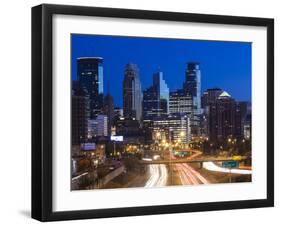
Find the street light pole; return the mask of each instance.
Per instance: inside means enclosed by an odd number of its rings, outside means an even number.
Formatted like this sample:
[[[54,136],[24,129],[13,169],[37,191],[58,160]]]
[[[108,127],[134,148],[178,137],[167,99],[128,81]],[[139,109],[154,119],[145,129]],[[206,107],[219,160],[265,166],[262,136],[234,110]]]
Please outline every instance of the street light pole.
[[[171,157],[172,151],[170,147],[171,147],[171,131],[169,128],[169,147],[168,145],[169,149],[169,163],[171,175],[171,185],[173,185],[173,172],[171,162]]]
[[[229,178],[229,183],[232,183],[232,178],[231,171],[231,167],[229,170],[229,175],[230,173]]]
[[[116,154],[116,145],[114,140],[113,144],[114,142],[114,157]]]

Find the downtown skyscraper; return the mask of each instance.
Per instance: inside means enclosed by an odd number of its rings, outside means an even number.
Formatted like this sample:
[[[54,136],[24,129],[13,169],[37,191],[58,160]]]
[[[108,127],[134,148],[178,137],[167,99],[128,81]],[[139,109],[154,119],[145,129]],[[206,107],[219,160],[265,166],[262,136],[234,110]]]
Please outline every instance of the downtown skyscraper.
[[[90,118],[92,119],[96,118],[98,114],[102,113],[103,101],[103,58],[99,57],[82,57],[77,59],[77,75],[78,83],[83,93],[83,95],[89,99],[90,109]]]
[[[74,80],[76,81],[72,81],[72,85],[71,106],[71,125],[72,129],[71,131],[72,137],[71,139],[72,145],[79,145],[87,140],[87,125],[90,115],[90,113],[89,98],[85,96],[83,91],[80,86],[78,81]]]
[[[246,106],[245,102],[238,102],[234,99],[224,90],[218,97],[215,102],[210,103],[207,107],[207,116],[208,136],[211,141],[215,141],[225,140],[229,138],[241,138],[243,135],[243,119],[246,115]]]
[[[199,63],[195,62],[189,62],[187,65],[185,80],[183,87],[184,92],[192,97],[193,107],[192,111],[191,126],[191,131],[194,136],[199,135],[200,131],[199,132],[200,123],[200,119],[202,111],[201,108],[201,73],[199,65]]]
[[[188,115],[189,117],[192,115],[193,109],[193,103],[191,95],[186,93],[181,89],[177,90],[172,92],[170,92],[169,103],[169,113],[172,114],[176,114],[178,113]]]
[[[159,99],[159,109],[161,106],[161,102],[164,103],[165,109],[164,107],[164,111],[166,111],[166,113],[169,113],[169,89],[163,77],[163,72],[159,71],[155,73],[154,72],[153,79],[153,85],[156,89],[157,94]]]
[[[113,126],[114,116],[114,104],[113,97],[108,93],[104,98],[103,108],[103,112],[107,117],[108,121],[107,126],[108,124],[108,134],[111,135],[111,127]]]
[[[123,84],[123,103],[124,117],[129,118],[136,118],[139,122],[142,118],[142,95],[141,84],[139,76],[139,70],[137,65],[135,64],[130,63],[125,66],[125,70]]]
[[[195,62],[189,62],[187,66],[186,74],[185,79],[184,88],[185,92],[191,95],[193,100],[193,105],[194,111],[196,114],[200,114],[201,112],[201,72],[199,67],[199,63]]]
[[[159,72],[154,73],[153,76],[153,85],[144,91],[143,96],[143,118],[146,119],[152,119],[155,117],[166,115],[169,113],[169,89],[164,79],[163,78],[163,72],[157,71]]]
[[[202,109],[204,109],[210,105],[210,104],[214,104],[219,96],[223,93],[223,90],[219,88],[210,88],[203,92],[203,94],[201,98]]]

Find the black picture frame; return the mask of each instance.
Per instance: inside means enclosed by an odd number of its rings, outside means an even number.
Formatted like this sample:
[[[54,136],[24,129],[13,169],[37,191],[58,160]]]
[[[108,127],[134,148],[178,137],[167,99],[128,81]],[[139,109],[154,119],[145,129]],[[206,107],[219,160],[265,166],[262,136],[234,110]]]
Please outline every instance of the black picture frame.
[[[150,11],[126,9],[55,5],[43,4],[32,8],[32,218],[42,221],[71,220],[76,219],[118,217],[128,216],[158,214],[218,210],[239,209],[246,208],[269,207],[274,206],[274,19],[230,16],[196,14],[172,12]],[[52,99],[53,98],[52,89],[52,17],[56,14],[123,18],[144,19],[151,20],[174,21],[218,24],[229,25],[237,25],[258,26],[267,28],[267,198],[254,200],[217,202],[186,204],[173,204],[169,205],[103,209],[87,210],[79,210],[55,212],[52,209],[52,117],[53,106]]]

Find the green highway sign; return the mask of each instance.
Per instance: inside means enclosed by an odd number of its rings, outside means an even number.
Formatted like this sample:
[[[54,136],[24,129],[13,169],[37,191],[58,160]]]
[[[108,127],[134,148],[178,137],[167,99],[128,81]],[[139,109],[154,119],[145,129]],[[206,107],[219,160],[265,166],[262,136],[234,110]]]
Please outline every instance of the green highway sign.
[[[227,168],[239,168],[239,162],[237,161],[225,161],[223,162],[222,163],[222,167]]]

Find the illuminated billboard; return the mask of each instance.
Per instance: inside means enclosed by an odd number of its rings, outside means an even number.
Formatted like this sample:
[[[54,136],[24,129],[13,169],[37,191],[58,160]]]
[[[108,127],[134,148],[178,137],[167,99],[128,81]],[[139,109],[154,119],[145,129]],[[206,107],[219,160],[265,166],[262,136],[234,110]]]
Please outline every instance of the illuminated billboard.
[[[111,141],[122,142],[123,140],[123,136],[111,136]]]
[[[82,143],[81,146],[81,150],[86,151],[91,151],[96,149],[96,144],[94,143]]]

